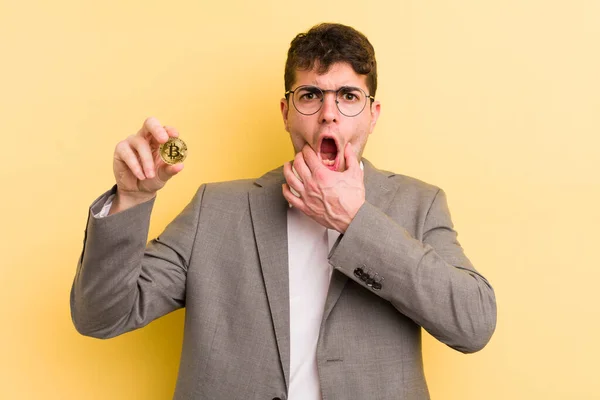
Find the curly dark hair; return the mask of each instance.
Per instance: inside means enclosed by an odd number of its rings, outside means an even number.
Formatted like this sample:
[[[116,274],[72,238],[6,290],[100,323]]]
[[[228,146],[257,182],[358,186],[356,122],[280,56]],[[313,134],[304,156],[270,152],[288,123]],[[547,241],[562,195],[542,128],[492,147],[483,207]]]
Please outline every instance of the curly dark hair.
[[[318,73],[323,74],[327,72],[332,64],[343,62],[350,64],[356,73],[367,76],[366,82],[371,96],[375,96],[377,85],[377,68],[374,49],[366,36],[353,28],[345,25],[332,23],[322,23],[311,28],[308,32],[298,34],[292,41],[288,53],[284,75],[285,91],[290,90],[295,80],[295,73],[296,69],[305,70],[312,70],[317,63]]]

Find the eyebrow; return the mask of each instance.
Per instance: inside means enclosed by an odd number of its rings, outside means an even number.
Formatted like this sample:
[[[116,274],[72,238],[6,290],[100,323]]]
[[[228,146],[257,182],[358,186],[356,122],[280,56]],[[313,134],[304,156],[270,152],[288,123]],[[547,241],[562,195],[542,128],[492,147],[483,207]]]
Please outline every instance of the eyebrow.
[[[346,86],[342,86],[338,89],[336,90],[343,90],[341,89],[350,90],[362,90],[362,89],[358,87],[345,85]]]
[[[317,88],[323,91],[328,90],[326,91],[332,90],[330,91],[347,90],[365,90],[355,86],[343,85],[336,89],[324,89],[316,85],[312,84],[309,85],[302,85],[296,88],[295,91],[299,88],[306,88],[304,89],[313,88]]]

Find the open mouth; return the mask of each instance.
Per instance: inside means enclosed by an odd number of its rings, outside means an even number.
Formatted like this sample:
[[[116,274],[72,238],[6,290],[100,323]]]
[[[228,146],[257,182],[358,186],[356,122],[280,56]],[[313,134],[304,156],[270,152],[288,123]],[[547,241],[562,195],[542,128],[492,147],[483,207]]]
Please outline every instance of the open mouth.
[[[332,170],[336,170],[337,166],[337,161],[338,149],[335,139],[328,137],[322,139],[319,151],[319,154],[323,164],[328,168]]]

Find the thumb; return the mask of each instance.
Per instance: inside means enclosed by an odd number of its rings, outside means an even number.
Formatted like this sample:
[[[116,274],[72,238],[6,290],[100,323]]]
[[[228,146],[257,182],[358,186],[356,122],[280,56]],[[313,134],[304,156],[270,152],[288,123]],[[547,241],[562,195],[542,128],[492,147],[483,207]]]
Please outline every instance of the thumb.
[[[347,168],[345,170],[352,171],[350,172],[355,171],[360,168],[359,165],[356,155],[354,152],[350,143],[347,143],[344,150],[344,154]]]
[[[169,179],[177,174],[184,168],[184,164],[182,163],[172,165],[166,164],[161,165],[158,169],[157,174],[160,180],[164,182],[168,181]]]

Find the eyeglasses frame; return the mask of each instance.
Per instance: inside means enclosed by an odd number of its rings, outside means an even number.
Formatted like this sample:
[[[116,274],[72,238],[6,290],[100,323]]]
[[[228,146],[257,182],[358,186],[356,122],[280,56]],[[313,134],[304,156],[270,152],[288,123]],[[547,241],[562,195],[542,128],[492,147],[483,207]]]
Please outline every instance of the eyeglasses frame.
[[[361,114],[366,106],[367,102],[366,100],[362,109],[356,114],[352,115],[348,115],[342,112],[339,106],[339,102],[337,98],[338,94],[341,90],[348,89],[356,89],[360,90],[364,94],[366,98],[371,100],[372,104],[375,100],[374,96],[368,95],[363,89],[359,87],[349,86],[343,86],[335,90],[332,89],[326,90],[314,85],[301,85],[293,90],[289,90],[284,93],[284,97],[288,100],[288,106],[289,104],[289,95],[292,94],[292,95],[301,88],[310,87],[315,88],[319,90],[323,93],[323,97],[321,100],[321,105],[315,112],[307,114],[300,111],[295,104],[294,97],[292,96],[292,103],[294,107],[300,114],[308,116],[313,115],[319,112],[322,108],[325,96],[329,91],[335,94],[335,100],[336,106],[339,112],[343,115],[350,118],[355,117]]]

